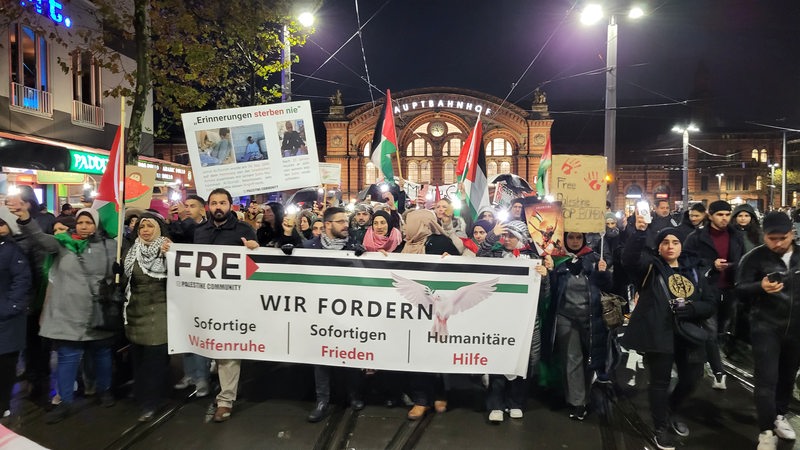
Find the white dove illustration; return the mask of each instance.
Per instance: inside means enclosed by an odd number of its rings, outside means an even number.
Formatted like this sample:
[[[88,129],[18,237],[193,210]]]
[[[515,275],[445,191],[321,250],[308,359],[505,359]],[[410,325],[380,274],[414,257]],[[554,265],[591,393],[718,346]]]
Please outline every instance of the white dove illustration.
[[[448,335],[447,322],[450,316],[471,308],[488,298],[490,294],[495,291],[499,278],[466,285],[456,290],[453,295],[448,298],[444,298],[423,284],[413,281],[392,273],[393,284],[398,290],[401,296],[413,304],[426,306],[433,305],[434,321],[432,331],[441,335]]]

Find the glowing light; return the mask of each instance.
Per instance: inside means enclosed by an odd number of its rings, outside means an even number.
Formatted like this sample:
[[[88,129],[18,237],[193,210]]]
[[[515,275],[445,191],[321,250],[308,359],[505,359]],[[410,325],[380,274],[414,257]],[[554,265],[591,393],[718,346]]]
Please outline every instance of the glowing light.
[[[631,19],[638,19],[644,16],[644,10],[639,6],[635,6],[630,9],[628,16]]]
[[[315,19],[314,15],[310,12],[302,12],[298,17],[298,22],[305,27],[309,27],[313,25],[315,20]]]
[[[454,209],[456,210],[460,210],[462,207],[462,202],[457,198],[452,198],[451,201],[451,203]]]
[[[290,215],[292,215],[297,214],[300,210],[298,206],[294,204],[291,204],[286,207],[286,213]]]
[[[500,222],[504,222],[507,221],[510,215],[508,210],[500,210],[497,215]]]
[[[601,20],[603,16],[603,12],[602,7],[598,4],[587,4],[581,12],[580,18],[581,22],[585,25],[593,25]]]
[[[171,195],[171,200],[176,202],[181,200],[182,197],[180,192],[173,192]]]
[[[545,201],[549,203],[553,202],[556,199],[551,195],[546,195],[545,197]]]

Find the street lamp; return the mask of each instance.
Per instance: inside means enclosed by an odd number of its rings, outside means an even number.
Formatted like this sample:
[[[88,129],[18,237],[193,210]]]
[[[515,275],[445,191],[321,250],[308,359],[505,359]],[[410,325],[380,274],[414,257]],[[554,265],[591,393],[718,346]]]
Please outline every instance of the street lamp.
[[[291,48],[289,28],[287,24],[283,24],[283,41],[282,64],[283,68],[281,72],[281,84],[282,102],[287,102],[291,101]],[[312,13],[308,12],[303,12],[298,17],[298,22],[305,27],[309,27],[313,25],[314,21],[314,17]]]
[[[770,169],[771,175],[769,189],[770,187],[769,209],[770,211],[774,209],[774,190],[775,186],[774,179],[774,173],[776,168],[780,167],[780,163],[772,163],[767,165]]]
[[[610,13],[609,18],[607,33],[606,76],[605,119],[604,153],[607,163],[607,171],[616,179],[615,166],[616,117],[617,103],[617,18],[619,11]],[[604,14],[602,6],[597,3],[589,3],[582,9],[580,19],[584,25],[592,25],[600,21]],[[629,19],[638,19],[644,16],[644,12],[641,7],[633,6],[626,12]],[[614,184],[608,184],[608,195],[613,207],[616,194]]]
[[[719,192],[718,196],[720,200],[721,198],[721,181],[723,176],[724,178],[724,173],[717,173],[716,176],[718,180],[718,188]]]
[[[689,145],[689,132],[696,132],[700,130],[694,124],[690,124],[686,127],[674,126],[671,131],[682,134],[683,138],[682,143],[683,156],[682,203],[682,208],[685,212],[689,207],[689,192],[688,187],[689,155],[688,151]],[[718,174],[719,178],[722,174]]]

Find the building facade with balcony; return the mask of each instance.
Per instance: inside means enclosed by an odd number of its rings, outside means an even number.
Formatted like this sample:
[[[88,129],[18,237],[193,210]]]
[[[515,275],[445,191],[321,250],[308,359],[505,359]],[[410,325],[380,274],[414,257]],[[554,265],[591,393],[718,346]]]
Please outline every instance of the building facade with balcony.
[[[134,73],[136,66],[134,55],[126,54],[122,42],[105,42],[107,49],[119,56],[120,72],[114,73],[101,67],[87,49],[81,49],[82,33],[103,30],[92,2],[85,0],[68,2],[43,1],[22,3],[24,9],[18,17],[10,17],[6,28],[0,30],[0,41],[4,50],[0,55],[0,164],[3,168],[0,181],[0,195],[5,193],[4,186],[15,182],[33,184],[35,189],[51,207],[66,201],[74,201],[86,192],[85,186],[95,186],[97,171],[83,171],[74,164],[76,151],[106,159],[121,119],[120,99],[106,96],[107,92],[126,83],[124,73]],[[36,177],[39,170],[63,173],[75,172],[87,174],[82,183],[75,176]],[[141,155],[153,155],[153,136],[145,132],[140,150]],[[148,107],[144,122],[144,130],[153,130],[152,107]],[[46,178],[52,183],[36,183]]]

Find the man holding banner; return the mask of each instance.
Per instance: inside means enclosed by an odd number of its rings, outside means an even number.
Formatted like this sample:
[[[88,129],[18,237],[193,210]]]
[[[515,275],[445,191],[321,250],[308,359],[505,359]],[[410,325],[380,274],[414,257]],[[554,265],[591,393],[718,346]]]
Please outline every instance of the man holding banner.
[[[200,244],[245,246],[251,250],[259,247],[253,228],[247,224],[239,221],[237,216],[232,210],[232,196],[226,189],[218,188],[211,191],[207,203],[211,219],[198,226],[195,231],[194,244]],[[214,422],[224,422],[230,418],[233,404],[237,395],[241,364],[241,359],[217,359],[217,364],[221,390],[216,399],[216,410],[213,417]],[[169,250],[169,244],[165,244],[164,252]]]

